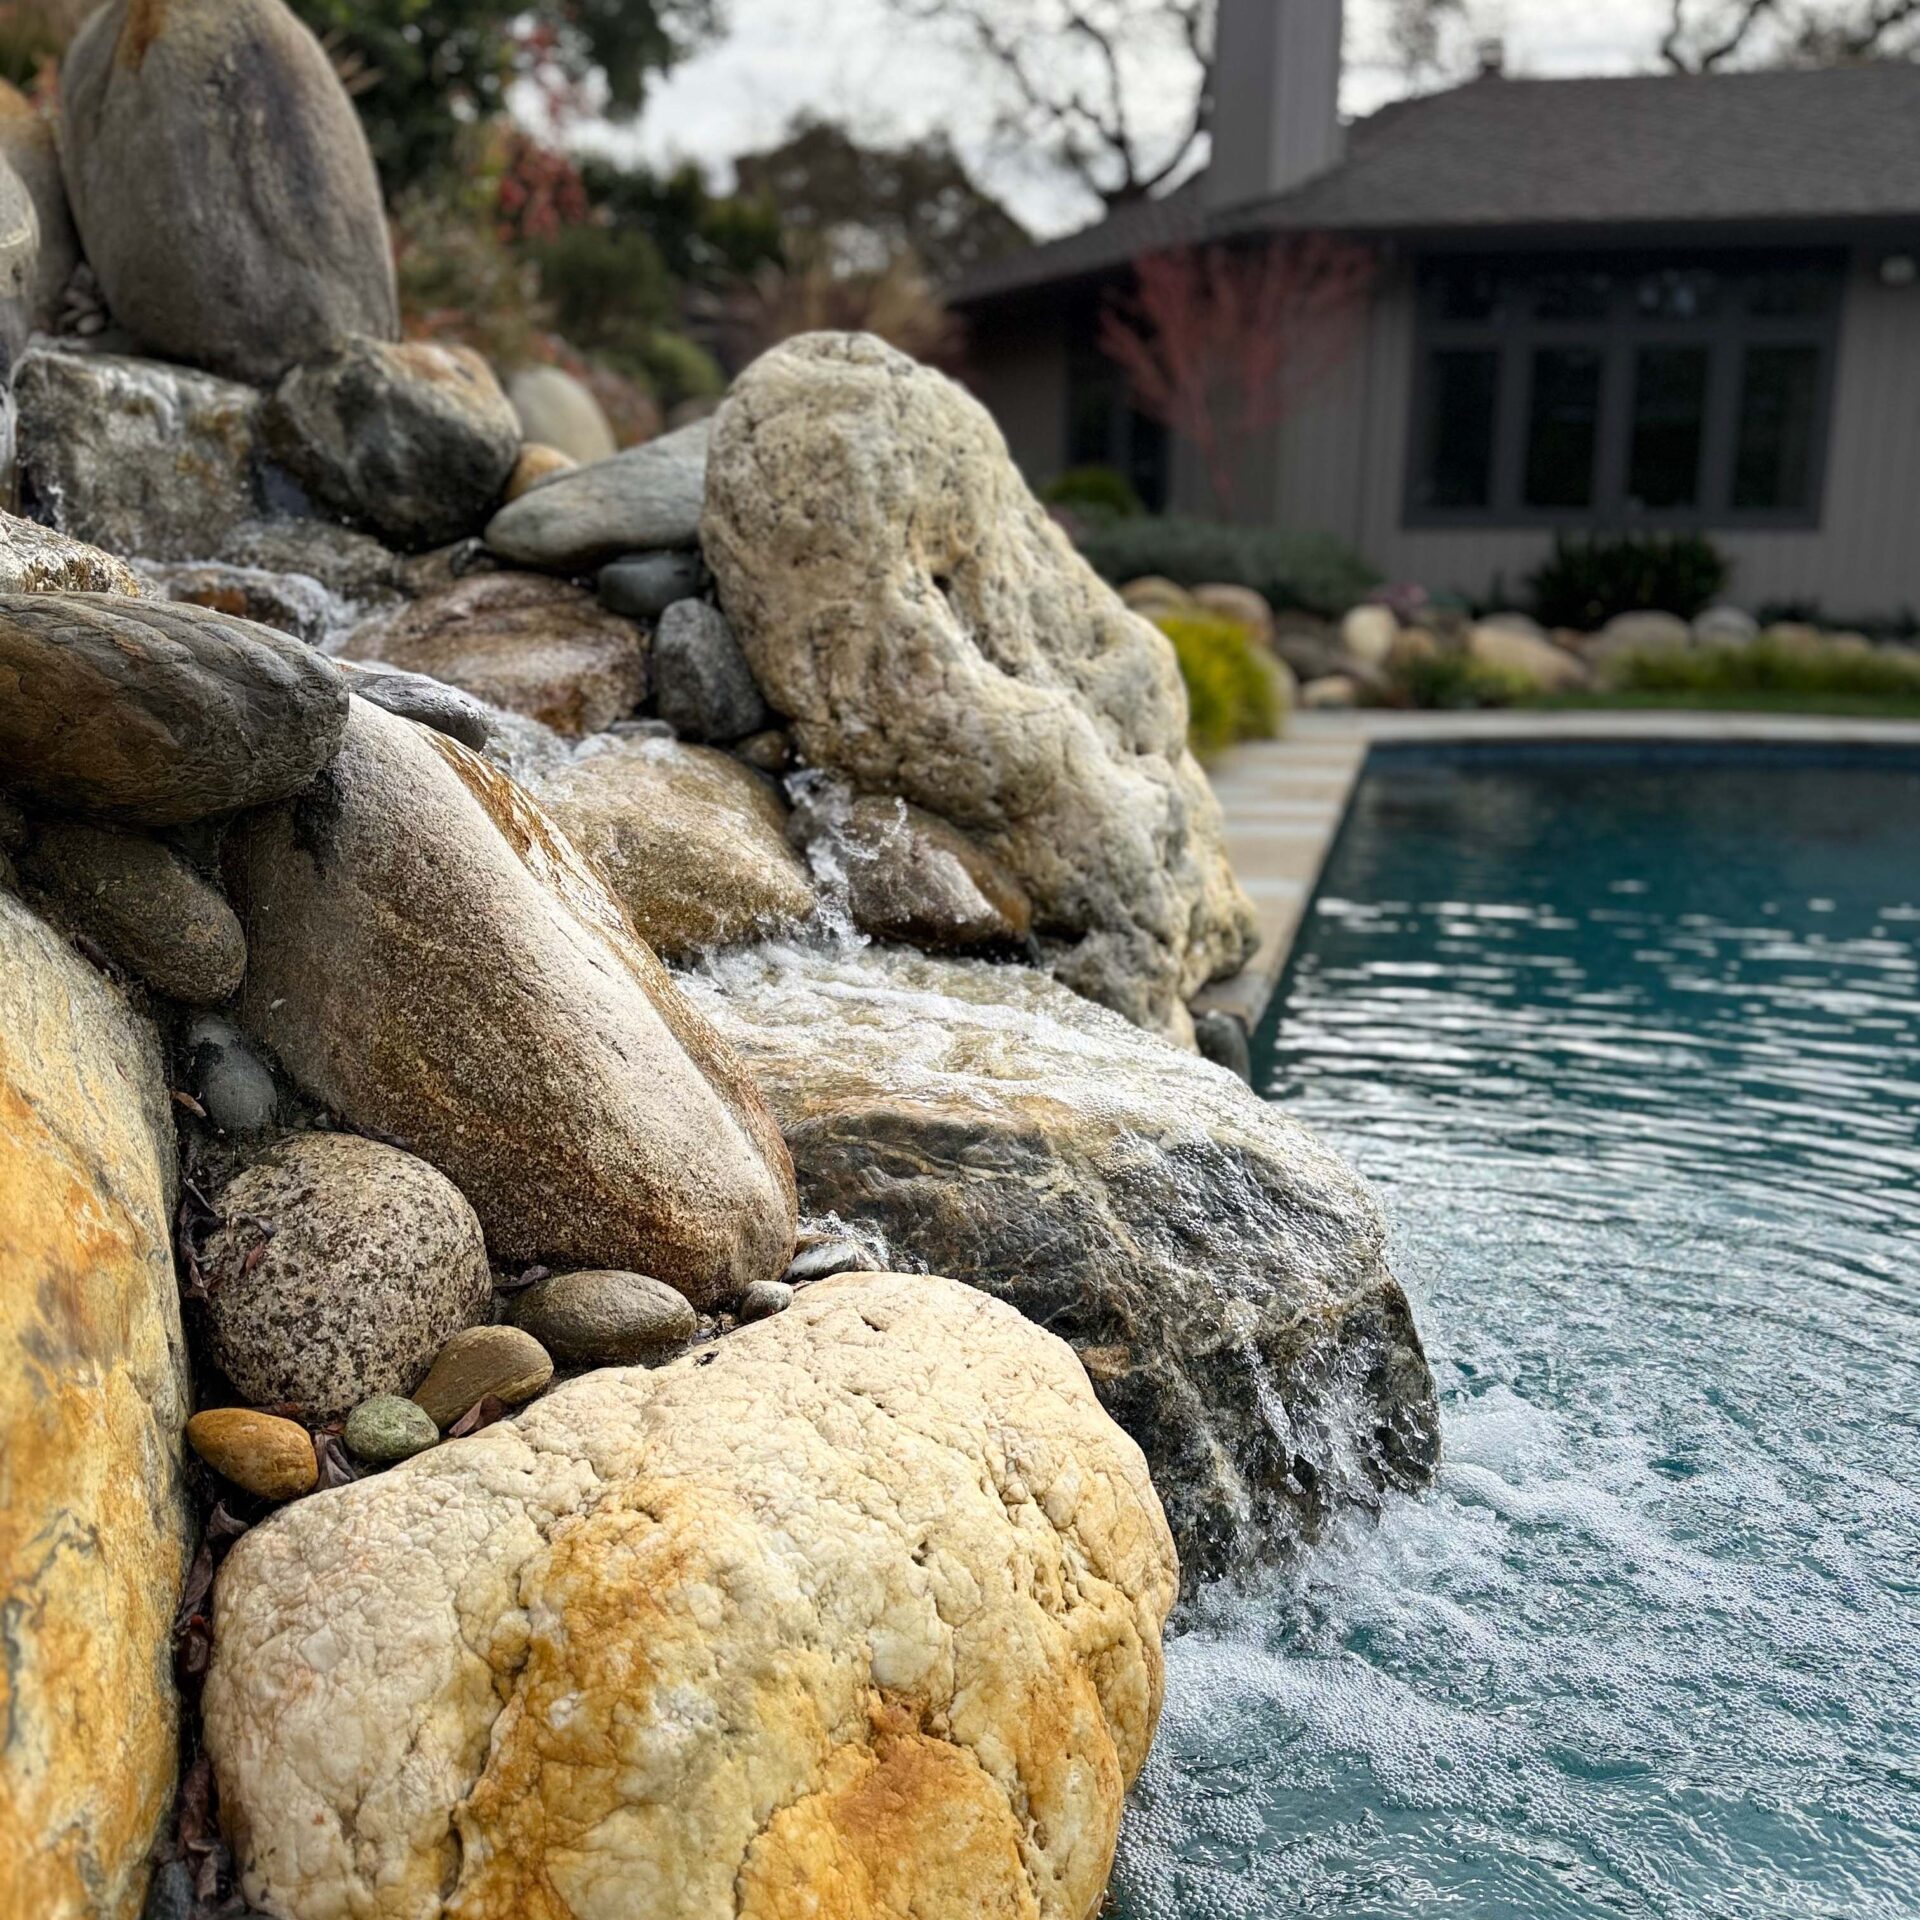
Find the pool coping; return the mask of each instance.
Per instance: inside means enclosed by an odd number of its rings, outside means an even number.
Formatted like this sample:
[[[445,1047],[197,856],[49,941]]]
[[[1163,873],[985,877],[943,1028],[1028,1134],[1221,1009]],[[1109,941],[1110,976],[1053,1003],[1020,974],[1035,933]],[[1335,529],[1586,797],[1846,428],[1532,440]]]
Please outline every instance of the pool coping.
[[[1301,925],[1361,777],[1376,748],[1549,747],[1553,745],[1744,746],[1920,750],[1920,721],[1755,713],[1584,709],[1548,712],[1521,710],[1451,713],[1364,710],[1296,714],[1284,739],[1232,748],[1208,769],[1222,810],[1227,853],[1259,920],[1259,947],[1250,963],[1233,977],[1204,988],[1194,1001],[1195,1012],[1227,1013],[1255,1032],[1278,990]]]

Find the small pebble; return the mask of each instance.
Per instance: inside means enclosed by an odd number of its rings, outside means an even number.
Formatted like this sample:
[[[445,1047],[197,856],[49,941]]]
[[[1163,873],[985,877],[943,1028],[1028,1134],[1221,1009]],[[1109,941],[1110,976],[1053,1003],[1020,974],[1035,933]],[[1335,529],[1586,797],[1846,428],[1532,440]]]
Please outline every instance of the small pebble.
[[[858,1243],[847,1239],[824,1239],[804,1246],[797,1252],[784,1273],[783,1280],[791,1285],[800,1285],[843,1273],[877,1271],[874,1255]]]
[[[507,483],[504,498],[509,501],[515,500],[542,481],[556,474],[572,470],[578,463],[570,456],[551,446],[537,442],[523,442]]]
[[[508,1310],[511,1321],[538,1339],[555,1361],[565,1365],[631,1365],[662,1359],[693,1338],[698,1330],[698,1317],[690,1303],[668,1284],[641,1273],[589,1270],[545,1277],[513,1298]]]
[[[439,1431],[430,1415],[417,1402],[392,1394],[380,1394],[363,1401],[346,1419],[343,1436],[350,1451],[361,1460],[380,1465],[394,1464],[433,1447],[439,1442]]]
[[[231,1022],[214,1015],[195,1020],[186,1034],[190,1086],[213,1125],[224,1131],[243,1134],[264,1131],[276,1123],[278,1096],[272,1075]]]
[[[794,757],[791,737],[786,730],[776,728],[750,734],[733,744],[730,750],[736,757],[757,770],[776,776],[784,773],[792,767]]]
[[[792,1305],[795,1289],[784,1281],[763,1281],[752,1282],[741,1294],[735,1310],[737,1321],[744,1324],[764,1319],[785,1311]]]
[[[485,1325],[465,1329],[447,1342],[412,1397],[443,1431],[489,1395],[509,1406],[520,1405],[540,1392],[552,1378],[553,1362],[542,1344],[522,1328],[506,1325]]]
[[[662,551],[628,555],[602,566],[596,579],[600,603],[612,612],[643,620],[657,619],[673,603],[699,593],[706,583],[706,569],[699,553]]]
[[[222,1408],[199,1412],[187,1422],[187,1441],[208,1465],[246,1491],[266,1500],[285,1501],[312,1491],[318,1480],[318,1465],[308,1432],[293,1421],[248,1408]]]

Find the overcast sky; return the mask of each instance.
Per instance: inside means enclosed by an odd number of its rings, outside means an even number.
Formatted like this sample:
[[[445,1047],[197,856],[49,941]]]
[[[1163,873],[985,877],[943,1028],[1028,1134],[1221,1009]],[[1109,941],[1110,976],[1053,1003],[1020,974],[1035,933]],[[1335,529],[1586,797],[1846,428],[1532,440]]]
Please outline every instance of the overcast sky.
[[[1087,204],[1031,165],[991,148],[990,108],[977,74],[930,33],[915,34],[886,11],[883,0],[728,0],[731,32],[712,50],[693,59],[657,87],[639,125],[618,144],[657,162],[691,156],[719,170],[735,154],[773,141],[797,109],[812,109],[874,138],[904,137],[942,125],[996,191],[1037,231],[1052,232],[1078,226],[1088,217]],[[1504,37],[1509,72],[1532,74],[1623,72],[1650,67],[1665,14],[1665,0],[1473,0],[1474,31]],[[1344,107],[1364,114],[1408,88],[1385,57],[1377,0],[1349,0]],[[1167,109],[1177,116],[1185,88],[1169,86]]]

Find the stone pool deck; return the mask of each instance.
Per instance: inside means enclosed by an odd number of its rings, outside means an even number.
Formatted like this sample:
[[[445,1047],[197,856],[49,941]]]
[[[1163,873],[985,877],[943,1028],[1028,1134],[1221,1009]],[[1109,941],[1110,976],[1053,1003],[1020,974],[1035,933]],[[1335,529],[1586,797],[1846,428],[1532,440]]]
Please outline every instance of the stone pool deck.
[[[1256,1029],[1283,975],[1299,927],[1370,750],[1376,744],[1529,744],[1559,741],[1895,747],[1920,750],[1920,722],[1724,712],[1629,711],[1422,713],[1360,710],[1295,714],[1285,739],[1234,748],[1210,766],[1211,782],[1224,810],[1228,854],[1259,916],[1261,943],[1254,959],[1240,974],[1205,990],[1195,1004],[1234,1015]]]

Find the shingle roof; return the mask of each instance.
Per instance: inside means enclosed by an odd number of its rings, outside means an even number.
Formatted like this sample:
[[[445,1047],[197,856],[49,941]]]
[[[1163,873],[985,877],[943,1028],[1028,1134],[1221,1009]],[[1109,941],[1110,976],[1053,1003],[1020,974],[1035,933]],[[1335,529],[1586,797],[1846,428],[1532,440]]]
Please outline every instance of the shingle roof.
[[[1088,229],[982,268],[955,290],[961,303],[1097,271],[1159,248],[1265,230],[1452,231],[1476,228],[1920,218],[1920,64],[1884,64],[1817,70],[1559,80],[1483,78],[1444,92],[1401,101],[1350,127],[1342,163],[1284,196],[1222,209],[1208,206],[1202,178],[1162,200],[1129,207]]]

